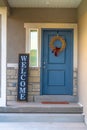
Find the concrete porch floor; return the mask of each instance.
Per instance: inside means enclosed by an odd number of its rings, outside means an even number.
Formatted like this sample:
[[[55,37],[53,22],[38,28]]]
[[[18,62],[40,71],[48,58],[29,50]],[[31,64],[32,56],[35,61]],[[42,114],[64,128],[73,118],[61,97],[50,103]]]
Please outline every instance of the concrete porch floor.
[[[8,102],[6,107],[1,107],[0,110],[0,129],[3,130],[23,130],[87,130],[87,126],[85,125],[84,120],[82,113],[83,113],[83,109],[81,105],[77,103],[61,104],[45,104],[29,102]]]
[[[21,122],[23,123],[16,123],[18,122],[12,123],[7,123],[9,122],[5,123],[0,123],[0,129],[3,130],[87,130],[87,126],[86,128],[85,124],[81,123],[72,123],[74,122],[70,123],[55,123],[57,122],[49,123],[51,122],[43,123],[34,123],[36,122],[28,123],[30,122],[25,123]]]
[[[38,106],[43,107],[47,107],[45,106],[51,107],[55,107],[53,106],[58,107],[63,106],[70,107],[68,106],[75,107],[73,106],[78,107],[78,106],[83,107],[78,103],[74,103],[70,102],[69,104],[43,104],[40,102],[32,102],[18,101],[8,101],[7,103],[7,107],[11,106],[12,107],[40,107]]]
[[[62,104],[45,104],[33,102],[8,102],[6,107],[0,107],[0,113],[73,113],[78,114],[76,113],[80,114],[83,113],[83,108],[80,104],[76,103]]]

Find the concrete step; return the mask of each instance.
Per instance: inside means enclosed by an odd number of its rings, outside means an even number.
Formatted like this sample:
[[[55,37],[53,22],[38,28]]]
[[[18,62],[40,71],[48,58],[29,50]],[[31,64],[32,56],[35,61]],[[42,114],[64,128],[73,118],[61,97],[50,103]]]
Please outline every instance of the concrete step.
[[[0,126],[1,130],[87,130],[87,126],[83,123],[72,123],[74,122],[68,123],[64,123],[52,122],[54,123],[47,122],[43,123],[45,122],[37,122],[39,123],[35,122],[17,122],[19,123],[15,122],[12,123],[8,122],[4,123],[6,122],[2,123],[0,123]]]
[[[0,113],[59,113],[64,114],[62,113],[69,114],[79,114],[83,113],[83,108],[80,104],[76,103],[62,104],[48,104],[34,103],[25,103],[21,102],[23,103],[16,103],[16,104],[14,103],[13,105],[9,104],[9,106],[4,107],[0,107]]]
[[[79,122],[84,122],[84,118],[82,114],[22,114],[14,113],[16,114],[11,113],[13,114],[9,113],[11,114],[0,114],[0,122],[51,122],[49,123],[54,122],[63,122],[61,123],[66,122],[76,122],[74,123]]]
[[[70,102],[74,103],[72,102],[76,103],[78,100],[77,96],[65,95],[42,95],[38,96],[35,96],[34,99],[35,102],[50,101],[59,102],[66,101]]]

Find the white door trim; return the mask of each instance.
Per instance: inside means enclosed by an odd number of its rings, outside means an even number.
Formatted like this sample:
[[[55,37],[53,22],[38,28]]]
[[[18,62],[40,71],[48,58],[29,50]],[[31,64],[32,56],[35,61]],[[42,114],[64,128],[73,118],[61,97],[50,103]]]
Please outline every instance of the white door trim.
[[[77,68],[78,64],[77,66],[78,62],[77,64],[78,59],[77,61],[78,55],[78,48],[77,33],[77,24],[65,23],[60,24],[62,23],[26,23],[25,22],[24,27],[26,30],[26,48],[25,46],[26,50],[26,53],[29,53],[28,47],[29,45],[28,46],[29,42],[29,29],[33,28],[34,30],[34,28],[39,30],[39,41],[38,45],[39,43],[38,47],[40,47],[39,50],[38,54],[39,52],[39,58],[41,55],[41,29],[46,28],[55,28],[53,29],[57,28],[62,29],[60,28],[67,29],[73,29],[74,31],[74,42],[73,57],[73,70],[75,71],[78,67]],[[39,62],[39,67],[40,65],[40,60]]]
[[[5,7],[0,7],[1,22],[1,93],[0,102],[0,106],[6,106],[6,64],[7,52],[6,54],[7,50],[6,52],[7,48],[7,8]]]
[[[25,52],[28,53],[29,53],[29,49],[27,48],[29,45],[28,46],[29,42],[29,29],[33,28],[38,29],[38,48],[39,46],[38,51],[39,49],[38,54],[39,58],[37,59],[39,59],[38,64],[40,68],[41,65],[41,60],[40,62],[41,56],[41,29],[47,28],[47,29],[51,28],[55,29],[59,28],[57,29],[73,29],[74,34],[73,39],[73,95],[75,95],[75,97],[78,93],[78,80],[77,82],[78,77],[77,72],[78,74],[78,41],[77,37],[78,39],[77,35],[78,37],[77,28],[77,24],[67,23],[26,23],[25,22],[24,27],[26,30],[26,40],[25,44],[26,42],[25,48],[26,48]]]

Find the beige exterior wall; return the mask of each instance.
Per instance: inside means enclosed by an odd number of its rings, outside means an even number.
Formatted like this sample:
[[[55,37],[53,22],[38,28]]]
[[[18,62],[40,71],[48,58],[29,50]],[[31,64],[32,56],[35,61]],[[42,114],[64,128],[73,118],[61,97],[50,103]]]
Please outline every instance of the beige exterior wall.
[[[8,17],[7,40],[7,63],[18,63],[18,54],[20,53],[24,53],[25,51],[25,31],[26,31],[24,27],[24,23],[77,23],[77,9],[12,9],[12,13],[10,17]],[[17,93],[18,69],[17,67],[14,67],[10,66],[12,67],[7,67],[7,101],[17,101]],[[28,94],[28,101],[33,101],[35,95],[40,95],[40,68],[29,68],[29,77]],[[77,95],[77,70],[75,69],[73,73],[73,77],[74,91],[73,95]]]
[[[0,16],[0,98],[1,96],[1,14]]]
[[[77,96],[78,92],[77,94],[78,88],[78,76],[77,61],[77,46],[78,48],[77,43],[77,24],[63,24],[47,23],[25,23],[24,26],[26,29],[26,33],[27,31],[26,35],[28,36],[29,34],[29,29],[35,27],[33,28],[38,28],[39,30],[38,29],[39,34],[38,36],[40,37],[41,36],[40,31],[41,33],[41,28],[65,28],[63,29],[69,28],[73,28],[74,30],[74,40],[73,38],[74,42],[73,59],[74,64],[73,65],[73,95]],[[18,76],[18,64],[8,64],[7,67],[7,101],[17,101],[17,88],[18,86],[17,87],[18,78],[17,80]],[[40,95],[40,68],[29,68],[29,78],[28,93],[28,101],[32,101],[33,103],[35,95]],[[41,42],[41,38],[39,38],[39,46],[40,44],[41,46],[40,40]],[[28,41],[27,39],[30,37],[27,37],[26,38],[27,43]],[[39,59],[40,61],[40,58]]]
[[[20,53],[24,53],[25,51],[25,34],[24,23],[29,23],[27,22],[36,23],[44,23],[42,22],[47,23],[77,23],[77,9],[42,9],[38,8],[40,9],[36,9],[32,8],[34,9],[12,9],[12,13],[10,17],[8,17],[8,28],[7,28],[8,30],[7,35],[8,33],[7,40],[7,45],[8,43],[7,50],[7,62],[10,63],[17,63],[18,61],[18,54]]]
[[[84,112],[86,116],[86,124],[87,122],[87,0],[83,0],[83,1],[80,6],[78,10],[78,15],[79,31],[79,65],[78,63],[79,67],[78,79],[79,83],[79,101],[84,107]]]

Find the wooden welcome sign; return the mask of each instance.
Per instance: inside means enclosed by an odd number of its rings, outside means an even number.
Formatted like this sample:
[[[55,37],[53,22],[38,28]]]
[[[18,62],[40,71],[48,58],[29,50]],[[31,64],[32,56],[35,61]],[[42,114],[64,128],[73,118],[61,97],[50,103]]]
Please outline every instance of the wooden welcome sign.
[[[29,54],[19,54],[19,62],[18,75],[18,89],[17,100],[20,101],[27,101],[28,99],[28,76],[29,62]]]

